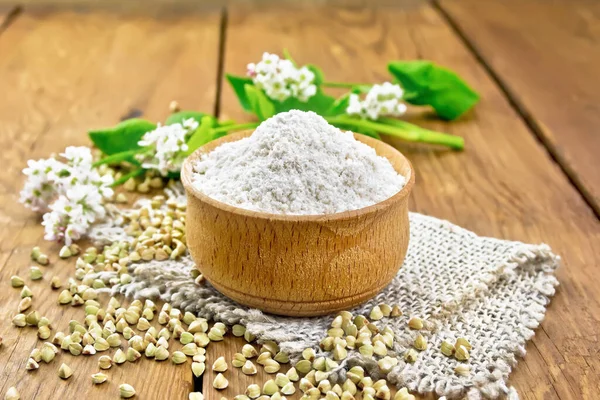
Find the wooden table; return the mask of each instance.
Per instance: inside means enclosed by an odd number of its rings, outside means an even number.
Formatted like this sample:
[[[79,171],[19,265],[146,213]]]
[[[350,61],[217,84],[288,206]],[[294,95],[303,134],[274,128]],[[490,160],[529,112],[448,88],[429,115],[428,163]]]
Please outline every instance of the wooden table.
[[[168,113],[167,104],[175,98],[185,109],[198,109],[241,121],[251,119],[242,112],[230,88],[223,82],[223,72],[244,73],[246,63],[257,60],[264,51],[279,52],[286,46],[300,63],[317,63],[332,80],[377,82],[389,79],[384,66],[389,59],[430,59],[454,69],[480,92],[483,100],[466,118],[448,124],[422,113],[408,116],[427,126],[465,137],[467,148],[461,153],[395,143],[415,164],[417,180],[410,209],[451,221],[483,235],[535,243],[546,242],[564,259],[558,274],[561,284],[544,320],[510,380],[524,399],[596,399],[600,393],[600,222],[600,136],[597,131],[600,124],[600,4],[591,1],[499,0],[449,0],[396,3],[366,8],[356,3],[343,7],[281,5],[206,7],[184,4],[178,7],[154,6],[118,12],[116,5],[78,6],[12,6],[3,0],[0,10],[0,137],[2,141],[0,189],[0,335],[5,339],[0,351],[0,395],[16,384],[24,399],[118,398],[118,384],[128,382],[137,389],[139,399],[185,399],[194,386],[190,369],[146,360],[110,370],[111,382],[94,388],[88,375],[96,371],[96,359],[65,355],[31,374],[24,369],[27,356],[38,342],[33,329],[15,329],[10,323],[19,299],[7,283],[11,274],[27,275],[30,247],[40,243],[46,251],[56,252],[58,247],[43,241],[40,220],[17,203],[26,160],[43,157],[72,144],[87,145],[86,129],[110,125],[124,118],[140,115],[162,121]],[[57,328],[64,329],[71,318],[82,318],[83,311],[72,308],[57,309],[48,282],[53,275],[68,277],[73,265],[58,260],[45,270],[44,283],[32,283],[35,308],[52,319]],[[252,380],[230,372],[231,385],[224,395],[232,399]],[[209,346],[209,357],[238,351],[240,340]],[[56,376],[59,364],[66,360],[77,372],[66,383]],[[204,393],[210,400],[222,397],[211,386],[212,374],[204,375]]]

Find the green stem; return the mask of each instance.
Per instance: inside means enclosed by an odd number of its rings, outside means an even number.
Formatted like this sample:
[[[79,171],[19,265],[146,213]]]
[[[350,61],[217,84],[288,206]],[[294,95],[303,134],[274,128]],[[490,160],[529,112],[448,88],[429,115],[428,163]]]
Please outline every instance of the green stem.
[[[232,132],[230,131],[235,131],[247,129],[253,129],[257,127],[260,123],[258,122],[253,122],[252,123],[248,123],[233,125],[229,125],[220,127],[213,129],[213,134]]]
[[[212,117],[208,116],[204,116],[201,120],[200,125],[195,131],[192,135],[187,141],[188,149],[185,154],[188,155],[190,154],[198,148],[207,143],[214,137],[211,133],[213,121]]]
[[[147,148],[139,148],[137,149],[131,150],[113,154],[104,158],[99,160],[92,164],[93,167],[97,167],[103,164],[112,164],[124,161],[132,156],[140,153],[147,150]]]
[[[286,48],[284,48],[283,51],[284,58],[285,58],[290,61],[291,61],[294,66],[297,67],[298,65],[292,57],[288,49]]]
[[[377,121],[372,121],[344,116],[329,117],[327,119],[329,123],[337,123],[370,129],[402,139],[407,141],[411,141],[442,145],[458,150],[464,150],[464,139],[461,137],[433,131],[411,124],[405,121],[389,118],[382,118]]]
[[[111,187],[116,187],[126,182],[130,179],[142,174],[145,170],[140,168],[129,173],[114,181],[111,185]]]
[[[227,126],[231,126],[236,124],[235,120],[229,119],[228,120],[220,121],[217,122],[218,126],[222,127]]]
[[[357,83],[336,82],[330,81],[326,81],[321,84],[321,86],[335,88],[352,88],[358,86],[368,86],[368,87],[372,86],[371,84]]]

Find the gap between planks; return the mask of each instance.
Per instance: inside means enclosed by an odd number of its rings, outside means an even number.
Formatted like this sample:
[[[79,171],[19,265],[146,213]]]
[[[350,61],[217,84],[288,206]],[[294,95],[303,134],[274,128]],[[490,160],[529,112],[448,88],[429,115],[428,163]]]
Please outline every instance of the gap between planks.
[[[595,202],[593,194],[587,189],[576,172],[561,155],[554,146],[543,133],[540,125],[529,109],[519,100],[513,91],[499,73],[495,70],[475,44],[468,36],[465,30],[461,28],[460,24],[451,16],[440,2],[440,0],[431,0],[432,6],[440,15],[464,45],[473,55],[504,95],[510,105],[524,122],[528,129],[538,141],[546,151],[549,156],[567,178],[569,182],[580,195],[589,208],[590,208],[598,220],[600,220],[600,205]]]
[[[216,89],[214,107],[214,115],[217,120],[220,116],[220,101],[224,78],[225,58],[225,52],[227,35],[228,17],[228,12],[226,6],[221,9],[219,33],[218,56],[216,82]]]
[[[159,118],[167,113],[168,100],[178,99],[188,108],[214,110],[216,68],[219,25],[219,13],[215,18],[200,16],[200,23],[189,15],[177,16],[177,23],[160,25],[155,19],[133,15],[120,19],[108,18],[104,19],[92,13],[77,14],[73,11],[61,11],[53,13],[33,13],[26,7],[12,26],[0,36],[0,52],[13,58],[4,57],[0,66],[8,83],[7,91],[31,122],[27,130],[12,119],[15,114],[5,108],[5,114],[12,125],[1,132],[3,139],[10,140],[24,131],[28,134],[19,136],[21,148],[10,148],[14,158],[9,161],[15,169],[22,166],[27,158],[33,158],[46,147],[56,149],[56,144],[68,144],[83,140],[78,132],[92,126],[114,123],[129,110],[141,110],[151,118]],[[49,36],[64,44],[67,53],[88,54],[81,50],[100,53],[114,42],[121,44],[113,48],[110,66],[118,70],[123,80],[117,82],[105,67],[95,64],[51,69],[31,58],[37,45]],[[49,246],[48,242],[41,242],[39,221],[28,214],[18,212],[2,220],[22,219],[10,234],[11,239],[0,254],[0,275],[11,275],[16,265],[27,265],[27,248],[34,244]],[[176,371],[154,375],[164,379],[145,382],[148,387],[160,384],[163,390],[187,396],[192,386],[192,374],[185,369],[184,376],[174,379]],[[60,77],[66,74],[82,81],[67,94],[82,99],[83,118],[64,111],[68,105],[67,95],[57,87]],[[10,79],[16,72],[5,67],[9,62],[26,65],[28,73],[37,78],[36,84],[45,89],[45,96],[35,97],[37,93],[18,86],[18,79]],[[33,343],[31,332],[18,332],[10,349],[5,341],[3,356],[17,355]],[[107,35],[93,35],[66,40],[69,31],[84,27],[88,30],[108,24]],[[146,68],[146,74],[139,74],[147,57],[162,60],[160,68]],[[17,189],[14,174],[11,182],[0,181],[2,188],[13,194]],[[50,397],[41,386],[30,388],[30,394],[45,398]],[[13,375],[3,370],[0,394]],[[56,58],[49,49],[42,46],[40,58]],[[12,205],[12,196],[1,192],[0,202]],[[56,383],[52,397],[61,395],[60,390],[67,390],[65,385]],[[81,359],[80,375],[94,366]],[[166,34],[184,39],[181,44],[166,40]],[[126,99],[115,99],[112,93],[129,92]],[[163,76],[169,84],[154,83],[157,75]],[[148,38],[150,46],[135,46],[136,42]],[[27,107],[32,97],[37,99],[37,108]],[[49,93],[57,93],[52,105],[47,100]],[[201,87],[205,91],[190,91],[189,86]],[[37,384],[32,378],[31,382],[18,384],[31,386]],[[23,380],[14,374],[13,384]],[[0,328],[4,328],[9,319],[3,319]],[[1,12],[0,23],[8,13]],[[55,383],[47,381],[46,390]],[[57,29],[67,25],[71,29]],[[120,62],[131,57],[131,62]],[[54,274],[62,271],[55,268]]]
[[[2,34],[14,21],[22,12],[22,7],[18,5],[8,8],[8,11],[4,12],[0,9],[0,34]]]

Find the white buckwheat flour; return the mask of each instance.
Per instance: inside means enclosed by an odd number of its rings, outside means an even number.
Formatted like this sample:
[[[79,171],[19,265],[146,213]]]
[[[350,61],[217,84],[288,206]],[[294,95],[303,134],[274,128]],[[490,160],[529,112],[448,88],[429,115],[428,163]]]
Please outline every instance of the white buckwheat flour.
[[[194,184],[199,190],[216,200],[242,208],[278,214],[313,215],[334,213],[362,208],[383,201],[398,192],[405,184],[405,178],[398,174],[387,159],[377,155],[374,149],[354,139],[353,135],[328,124],[326,120],[314,113],[292,110],[275,116],[263,122],[250,137],[235,142],[225,143],[206,155],[195,165]]]

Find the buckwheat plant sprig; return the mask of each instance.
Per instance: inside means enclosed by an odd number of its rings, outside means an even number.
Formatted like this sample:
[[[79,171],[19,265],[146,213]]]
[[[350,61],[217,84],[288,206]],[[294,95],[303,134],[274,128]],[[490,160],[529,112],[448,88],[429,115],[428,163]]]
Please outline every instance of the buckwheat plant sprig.
[[[188,149],[187,141],[189,137],[198,127],[199,123],[192,118],[188,118],[179,123],[174,123],[170,125],[164,125],[158,124],[157,128],[145,134],[138,143],[139,146],[148,150],[135,156],[142,163],[142,167],[146,169],[154,169],[159,171],[161,175],[166,176],[170,172],[178,172],[187,154],[186,153]]]
[[[298,68],[290,59],[283,59],[275,54],[265,52],[258,63],[251,63],[247,65],[247,74],[252,80],[255,86],[265,92],[268,97],[274,100],[283,101],[289,98],[296,98],[302,102],[307,102],[310,98],[316,94],[317,90],[315,83],[315,75],[308,67],[304,66]]]
[[[252,128],[255,124],[236,124],[231,120],[220,121],[208,114],[197,111],[180,111],[178,107],[171,107],[172,114],[162,123],[155,123],[137,118],[128,119],[112,127],[89,131],[88,134],[94,145],[100,149],[104,155],[95,165],[121,166],[125,163],[130,166],[127,173],[117,173],[113,186],[123,185],[126,190],[147,193],[152,189],[162,188],[164,177],[177,179],[184,159],[199,147],[230,132]],[[121,192],[116,198],[117,203],[123,203],[128,200]],[[142,175],[146,175],[144,181],[140,181]]]
[[[45,159],[28,161],[28,166],[23,171],[27,178],[23,189],[20,195],[20,201],[27,207],[37,212],[45,212],[42,224],[45,228],[45,239],[64,242],[68,245],[85,235],[92,224],[104,218],[106,214],[104,203],[113,196],[113,191],[110,186],[113,182],[113,176],[109,173],[102,174],[94,165],[91,150],[86,147],[67,147],[64,152],[60,154],[60,160],[55,157]]]
[[[400,62],[394,61],[387,64],[394,81],[380,84],[351,83],[326,81],[323,72],[314,65],[299,66],[284,49],[284,59],[272,53],[264,53],[261,62],[248,64],[246,77],[227,74],[227,78],[244,109],[254,114],[262,121],[276,114],[294,109],[305,111],[313,111],[327,119],[332,124],[340,128],[368,135],[380,139],[379,134],[391,135],[404,140],[441,145],[460,150],[465,146],[462,138],[425,129],[399,119],[407,110],[406,102],[421,106],[428,105],[433,107],[441,118],[452,120],[467,112],[479,99],[478,95],[453,72],[430,62],[417,61]],[[326,94],[324,89],[329,87],[345,88],[350,91],[337,99]],[[361,99],[363,93],[367,94]]]

